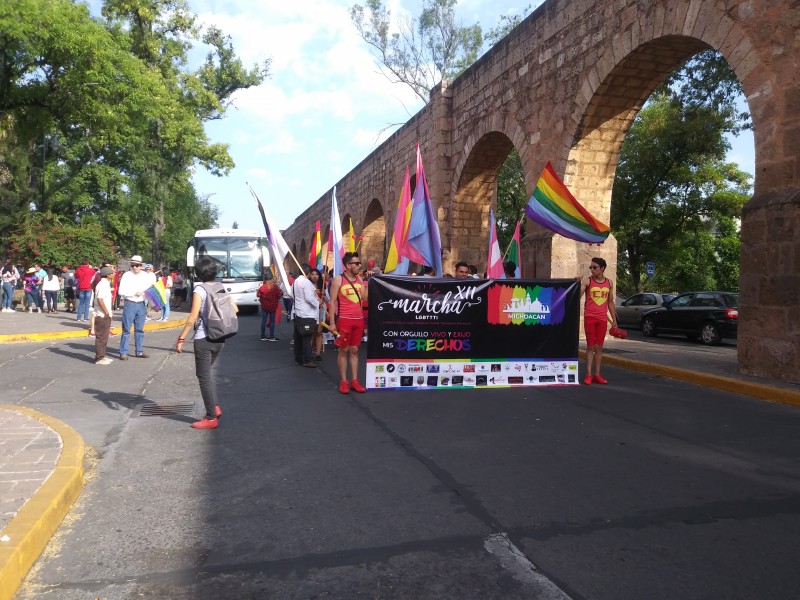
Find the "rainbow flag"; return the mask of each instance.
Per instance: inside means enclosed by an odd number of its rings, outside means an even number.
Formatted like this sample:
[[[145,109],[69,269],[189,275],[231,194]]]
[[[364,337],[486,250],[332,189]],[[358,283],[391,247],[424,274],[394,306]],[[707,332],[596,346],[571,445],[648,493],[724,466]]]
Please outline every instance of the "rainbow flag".
[[[166,305],[167,300],[166,289],[163,282],[160,279],[144,292],[144,296],[155,306],[161,311]]]
[[[540,225],[563,236],[580,242],[601,244],[606,240],[610,232],[609,226],[594,218],[573,196],[548,162],[543,171],[541,176],[525,210],[526,216]]]

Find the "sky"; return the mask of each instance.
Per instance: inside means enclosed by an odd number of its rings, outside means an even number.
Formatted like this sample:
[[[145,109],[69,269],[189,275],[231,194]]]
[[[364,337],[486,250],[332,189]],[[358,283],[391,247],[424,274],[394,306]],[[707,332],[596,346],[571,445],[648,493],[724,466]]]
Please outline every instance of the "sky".
[[[357,0],[188,0],[201,24],[215,25],[232,38],[234,48],[246,66],[271,58],[270,77],[259,86],[237,92],[225,118],[205,125],[211,142],[227,143],[236,167],[225,177],[216,177],[198,167],[194,177],[196,190],[220,208],[218,226],[262,229],[260,216],[245,183],[252,186],[281,230],[325,193],[397,129],[389,125],[408,121],[423,105],[404,84],[391,84],[383,74],[350,20],[349,9]],[[458,0],[457,15],[464,26],[479,23],[485,32],[497,26],[500,15],[496,0]],[[738,162],[743,170],[753,173],[753,137],[749,135],[735,140],[730,159]],[[394,15],[418,14],[421,0],[386,0]],[[503,14],[519,14],[530,4],[539,4],[541,0],[506,0]],[[90,4],[94,10],[100,0],[93,0]]]

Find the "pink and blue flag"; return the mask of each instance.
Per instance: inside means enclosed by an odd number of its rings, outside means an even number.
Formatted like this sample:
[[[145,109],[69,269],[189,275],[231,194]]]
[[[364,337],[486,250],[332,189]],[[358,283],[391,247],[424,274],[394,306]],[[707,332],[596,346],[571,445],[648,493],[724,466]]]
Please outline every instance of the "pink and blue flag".
[[[435,216],[425,175],[419,144],[417,144],[416,186],[413,197],[411,216],[408,227],[407,242],[400,251],[402,255],[419,264],[431,267],[435,270],[435,274],[440,277],[443,275],[441,238],[437,221]]]
[[[384,271],[386,273],[393,273],[396,275],[408,275],[409,259],[401,254],[401,250],[405,244],[411,215],[411,206],[410,175],[408,166],[406,166],[404,179],[398,204],[398,208],[391,242]]]

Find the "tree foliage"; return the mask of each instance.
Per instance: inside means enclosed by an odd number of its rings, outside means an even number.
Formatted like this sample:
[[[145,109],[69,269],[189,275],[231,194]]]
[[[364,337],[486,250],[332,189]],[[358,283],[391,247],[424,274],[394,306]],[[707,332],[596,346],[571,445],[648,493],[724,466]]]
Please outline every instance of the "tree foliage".
[[[455,10],[457,0],[423,0],[420,18],[400,18],[393,24],[391,17],[391,12],[382,0],[366,0],[363,5],[357,4],[351,7],[351,19],[362,38],[372,49],[380,63],[386,68],[384,72],[390,81],[402,83],[410,87],[423,102],[428,102],[431,90],[444,79],[449,81],[455,78],[477,59],[482,45],[482,32],[479,24],[463,26],[456,20]]]
[[[192,169],[199,165],[220,176],[234,166],[225,144],[210,143],[204,131],[205,121],[223,118],[235,91],[258,84],[268,75],[268,61],[247,69],[236,56],[228,37],[215,27],[202,31],[184,0],[104,0],[101,19],[92,18],[84,4],[71,0],[19,0],[0,4],[0,204],[0,234],[7,240],[31,212],[55,214],[62,224],[96,224],[110,236],[119,251],[153,255],[153,261],[183,261],[188,228],[213,225],[217,213],[196,195],[191,182]],[[189,51],[199,44],[209,50],[198,68],[190,68]],[[77,247],[70,263],[82,256]],[[178,218],[184,221],[173,226],[169,222]]]
[[[724,162],[730,146],[724,134],[749,127],[749,116],[736,110],[737,80],[725,61],[715,53],[705,53],[690,61],[653,94],[634,122],[622,147],[612,194],[611,224],[619,245],[619,284],[633,291],[642,290],[645,262],[656,262],[659,279],[649,282],[665,291],[708,288],[738,289],[738,219],[750,192],[749,175],[739,170],[737,165]]]
[[[24,258],[27,265],[35,263],[46,265],[60,266],[70,264],[79,264],[80,260],[75,258],[75,249],[79,249],[78,257],[87,256],[93,265],[116,256],[115,246],[97,223],[80,226],[70,222],[61,220],[58,216],[49,213],[29,212],[19,224],[12,238],[8,249],[12,256]]]

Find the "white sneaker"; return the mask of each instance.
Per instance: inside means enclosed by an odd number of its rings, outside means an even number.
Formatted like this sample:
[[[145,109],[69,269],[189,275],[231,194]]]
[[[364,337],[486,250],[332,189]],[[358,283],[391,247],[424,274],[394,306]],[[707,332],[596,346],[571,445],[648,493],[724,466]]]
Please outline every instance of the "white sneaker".
[[[112,359],[108,357],[104,357],[104,358],[100,360],[95,363],[97,365],[107,365],[112,363],[113,361]]]

